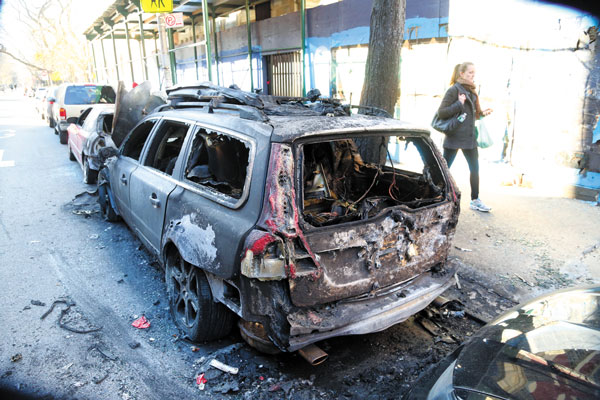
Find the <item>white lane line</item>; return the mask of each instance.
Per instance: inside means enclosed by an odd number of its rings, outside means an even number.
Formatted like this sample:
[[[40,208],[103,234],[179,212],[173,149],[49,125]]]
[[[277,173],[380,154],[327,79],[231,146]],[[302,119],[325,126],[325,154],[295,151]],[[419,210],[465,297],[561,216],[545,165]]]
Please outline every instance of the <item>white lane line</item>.
[[[5,151],[0,149],[0,167],[14,167],[15,165],[15,161],[2,161],[4,152]]]

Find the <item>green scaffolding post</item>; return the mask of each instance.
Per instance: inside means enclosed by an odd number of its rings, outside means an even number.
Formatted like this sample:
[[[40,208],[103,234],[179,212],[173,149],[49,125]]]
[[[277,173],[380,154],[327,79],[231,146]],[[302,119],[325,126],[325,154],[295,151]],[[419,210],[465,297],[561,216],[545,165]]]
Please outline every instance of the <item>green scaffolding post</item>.
[[[172,81],[174,85],[177,84],[176,63],[174,48],[173,28],[169,28],[168,31],[168,48],[171,71],[171,73]]]
[[[131,51],[130,40],[130,36],[127,19],[124,22],[125,30],[126,40],[128,51],[130,69],[131,77],[132,82],[135,82],[134,71],[132,56]],[[127,18],[126,16],[123,18]]]
[[[194,60],[196,76],[196,79],[199,80],[199,76],[198,61],[197,47],[195,45],[194,48]],[[196,40],[196,31],[195,20],[193,15],[190,15],[191,20],[192,24],[192,29],[193,41],[195,44]]]
[[[305,18],[306,20],[305,13],[306,10],[305,5],[305,0],[301,0],[301,60],[302,66],[301,64],[302,94],[303,98],[306,96],[305,73],[305,39],[306,35],[305,28]]]
[[[245,1],[246,17],[247,33],[248,45],[248,57],[250,77],[250,83],[251,91],[254,91],[253,78],[252,52],[251,28],[250,22],[249,1],[247,0]]]
[[[144,69],[144,75],[145,81],[149,79],[147,64],[147,59],[145,43],[145,34],[143,26],[143,21],[142,14],[141,10],[138,14],[139,23],[140,35],[140,43],[142,51],[142,62]]]
[[[206,59],[208,74],[208,78],[212,83],[212,65],[211,46],[209,26],[208,19],[208,15],[209,11],[208,9],[207,0],[202,0],[202,9],[205,39],[206,53]]]
[[[217,85],[220,85],[219,63],[219,61],[218,44],[216,26],[216,21],[214,9],[212,11],[212,29],[214,41],[215,53],[215,63],[217,78]]]
[[[89,41],[89,44],[91,48],[92,52],[93,59],[94,65],[94,69],[95,79],[97,83],[98,81],[98,75],[99,77],[98,71],[96,59],[95,49],[94,48],[93,41]]]
[[[103,59],[104,69],[104,74],[107,81],[108,79],[108,69],[105,51],[104,43],[104,39],[101,37],[100,36],[100,41]]]

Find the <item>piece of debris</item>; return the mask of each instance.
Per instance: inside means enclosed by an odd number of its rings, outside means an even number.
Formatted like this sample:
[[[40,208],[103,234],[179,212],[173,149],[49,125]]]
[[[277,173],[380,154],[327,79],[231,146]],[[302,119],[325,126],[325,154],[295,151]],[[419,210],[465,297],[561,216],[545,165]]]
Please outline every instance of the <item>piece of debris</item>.
[[[124,279],[122,278],[118,280],[117,283],[122,284],[120,283],[124,283]]]
[[[21,360],[22,360],[22,354],[20,353],[18,353],[14,355],[11,358],[11,362],[17,362]]]
[[[136,341],[129,343],[129,347],[132,349],[136,349],[136,348],[140,347],[140,343]]]
[[[105,375],[99,378],[93,378],[93,383],[95,384],[99,384],[105,380],[109,375],[107,372]]]
[[[196,352],[200,350],[199,348],[195,346],[191,346],[191,350],[192,352]]]
[[[72,362],[62,367],[62,369],[66,371],[67,370],[75,363]]]
[[[25,310],[30,310],[31,308],[31,306],[27,305],[23,308],[23,312]]]
[[[150,327],[150,320],[149,322],[143,314],[142,316],[135,320],[131,325],[138,329],[146,329]]]
[[[150,337],[149,340],[149,342],[154,342],[156,339],[152,337]]]
[[[460,290],[462,289],[458,276],[458,275],[456,272],[454,276],[455,279],[457,288]]]
[[[46,304],[38,300],[31,300],[31,304],[37,306],[46,306]]]
[[[57,322],[60,328],[67,330],[71,332],[81,334],[85,334],[94,332],[98,331],[102,329],[102,327],[94,328],[85,330],[81,329],[73,328],[63,323],[62,320],[64,317],[75,304],[72,300],[67,298],[65,299],[59,299],[54,301],[51,306],[40,318],[42,320],[46,318],[53,310],[56,304],[65,304],[67,307],[61,311],[60,315]]]
[[[160,304],[160,300],[156,300],[153,304],[154,306],[158,306]]]
[[[93,235],[89,235],[89,239],[98,239],[99,237],[99,235],[97,234],[91,234]]]
[[[536,286],[535,285],[529,282],[519,275],[515,273],[513,274],[523,282],[529,286],[532,287]]]
[[[33,240],[28,243],[30,244],[34,244],[41,243],[41,241],[39,240]]]
[[[473,250],[466,248],[462,248],[457,246],[453,246],[458,250],[464,252],[472,252]]]
[[[204,372],[196,377],[196,383],[198,387],[199,390],[204,390],[205,388],[205,384],[207,383],[207,379],[205,379],[204,374]]]
[[[212,359],[209,365],[220,370],[234,375],[238,373],[240,369],[236,367],[232,367],[221,362],[215,359]]]
[[[95,350],[99,353],[104,357],[112,361],[116,361],[117,359],[117,357],[112,357],[106,353],[96,345],[94,345],[89,348],[88,347],[88,352]]]

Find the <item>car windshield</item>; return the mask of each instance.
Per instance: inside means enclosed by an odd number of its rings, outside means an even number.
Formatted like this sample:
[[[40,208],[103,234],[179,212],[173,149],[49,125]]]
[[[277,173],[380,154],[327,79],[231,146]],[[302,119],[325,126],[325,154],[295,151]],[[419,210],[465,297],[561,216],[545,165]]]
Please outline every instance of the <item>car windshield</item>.
[[[95,104],[102,103],[111,104],[115,103],[116,95],[114,90],[111,86],[91,85],[73,85],[67,87],[65,95],[65,105]]]

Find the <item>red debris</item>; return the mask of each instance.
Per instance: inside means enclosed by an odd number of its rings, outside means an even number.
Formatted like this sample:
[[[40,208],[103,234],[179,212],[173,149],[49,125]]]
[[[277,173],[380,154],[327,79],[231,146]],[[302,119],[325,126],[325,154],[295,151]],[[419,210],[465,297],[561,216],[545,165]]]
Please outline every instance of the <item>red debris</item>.
[[[259,376],[259,380],[264,381],[265,378],[263,376]]]
[[[145,329],[150,327],[150,321],[149,321],[144,317],[146,316],[141,316],[141,317],[134,321],[132,324],[135,328],[141,329]]]
[[[199,385],[199,386],[207,383],[207,379],[205,378],[205,374],[203,373],[196,377],[196,384]]]
[[[269,234],[266,234],[254,242],[250,249],[253,253],[255,255],[257,255],[263,253],[267,245],[271,243],[277,239],[273,236]]]

